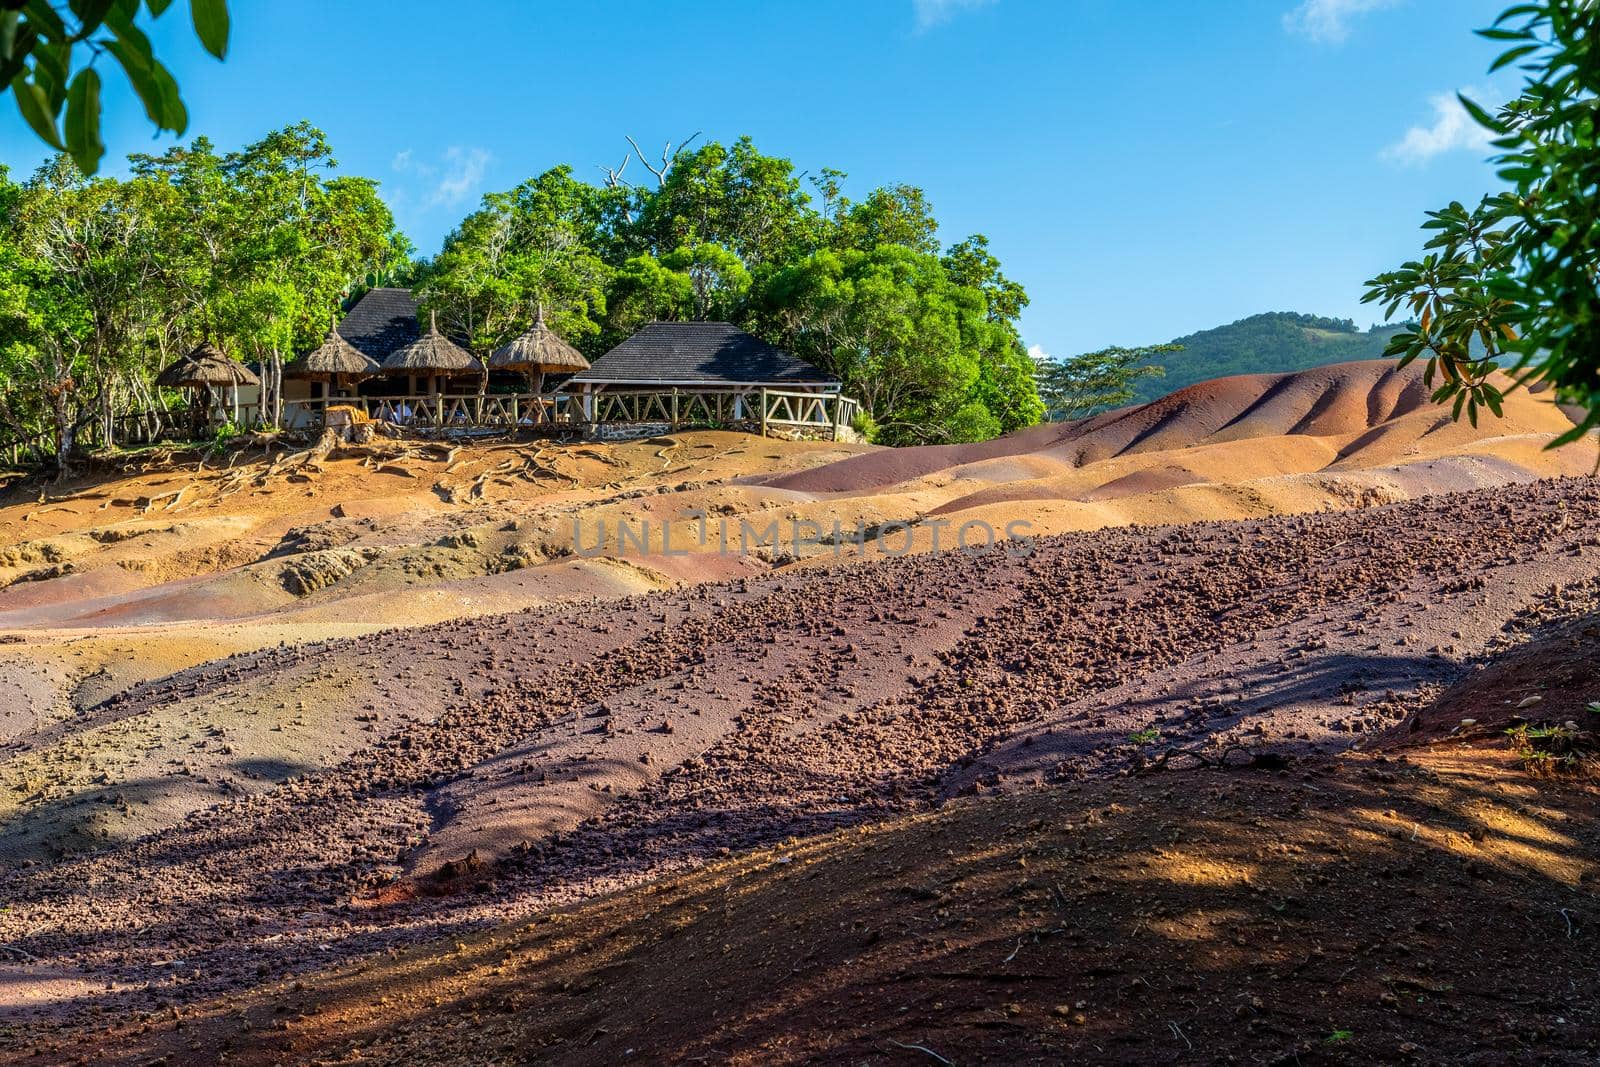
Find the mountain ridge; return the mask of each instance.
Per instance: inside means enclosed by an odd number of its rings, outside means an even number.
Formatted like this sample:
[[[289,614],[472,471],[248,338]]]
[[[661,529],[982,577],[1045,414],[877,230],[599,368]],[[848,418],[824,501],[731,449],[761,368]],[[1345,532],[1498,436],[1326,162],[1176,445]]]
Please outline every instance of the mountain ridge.
[[[1405,326],[1399,323],[1377,324],[1362,332],[1353,321],[1297,312],[1263,312],[1172,340],[1185,348],[1149,362],[1164,367],[1165,376],[1145,378],[1134,385],[1135,395],[1130,403],[1145,403],[1202,381],[1245,374],[1291,372],[1338,363],[1382,358],[1390,338]]]

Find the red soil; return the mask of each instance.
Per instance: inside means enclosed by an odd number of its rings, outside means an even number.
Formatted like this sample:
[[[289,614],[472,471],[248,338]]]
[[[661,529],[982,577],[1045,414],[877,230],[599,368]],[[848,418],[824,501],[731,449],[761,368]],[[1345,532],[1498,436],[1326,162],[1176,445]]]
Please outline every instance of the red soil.
[[[1400,370],[1391,360],[1339,364],[1296,373],[1236,376],[1189,386],[1152,403],[1105,413],[1080,422],[1042,426],[987,443],[899,449],[860,456],[812,470],[754,481],[768,486],[811,493],[858,493],[1000,457],[1034,454],[1050,455],[1077,467],[1131,453],[1178,449],[1223,441],[1291,434],[1334,436],[1359,433],[1421,408],[1429,400],[1419,364]]]
[[[11,820],[0,841],[13,857],[0,941],[35,960],[22,969],[81,975],[108,991],[15,1014],[0,1041],[17,1050],[63,1041],[59,1059],[107,1040],[137,1060],[159,1049],[204,1057],[213,1030],[168,1031],[163,1004],[192,1005],[245,1049],[234,1008],[265,980],[285,1005],[303,1004],[290,985],[430,937],[457,937],[749,849],[1042,783],[1054,790],[1030,818],[1076,823],[1118,800],[1107,779],[1160,766],[1174,772],[1240,744],[1287,759],[1320,759],[1382,733],[1484,657],[1513,644],[1530,608],[1559,602],[1580,613],[1600,578],[1600,487],[1571,479],[1347,513],[1040,539],[1032,556],[944,554],[450,624],[241,656],[139,688],[96,709],[97,722],[136,722],[185,701],[220,707],[267,686],[286,697],[334,668],[388,685],[369,722],[361,699],[324,706],[372,729],[330,764],[274,773],[140,838],[73,855],[37,831],[54,815],[91,810],[110,796],[71,797]],[[1018,988],[1016,1020],[1098,998],[1081,980],[1153,983],[1123,922],[1168,923],[1190,906],[1217,913],[1224,945],[1236,930],[1274,975],[1375,907],[1370,872],[1408,861],[1375,849],[1370,871],[1336,880],[1337,904],[1300,927],[1306,936],[1279,950],[1249,941],[1282,933],[1268,914],[1239,913],[1263,885],[1275,901],[1320,872],[1298,860],[1280,885],[1255,827],[1327,803],[1354,827],[1372,816],[1359,779],[1324,796],[1249,792],[1204,834],[1203,804],[1164,808],[1145,793],[1126,823],[1136,855],[1201,834],[1200,872],[1248,863],[1259,873],[1205,904],[1157,893],[1100,897],[1098,885],[1128,877],[1121,841],[1101,837],[1078,859],[1064,825],[1016,855],[991,848],[971,872],[927,840],[892,846],[886,878],[910,878],[911,855],[931,856],[941,885],[1054,858],[1083,933],[1050,978],[1011,978],[996,943],[1028,950],[1054,897],[1049,885],[985,882],[974,929],[1021,904],[1023,925],[984,934],[986,976],[970,989]],[[1041,1028],[983,1030],[989,1007],[950,999],[968,978],[912,977],[907,1001],[885,991],[912,951],[977,950],[947,915],[893,919],[899,909],[858,888],[837,898],[898,944],[864,1019],[900,1000],[923,1035],[981,1034],[1006,1058]],[[791,948],[782,937],[740,948],[769,978],[729,969],[755,996],[803,996],[792,1009],[841,1020],[857,999],[822,971],[780,993],[786,969],[803,965],[815,927]],[[1263,1027],[1255,1043],[1233,1032],[1263,1008],[1232,1016],[1249,961],[1172,1021],[1207,1048],[1295,1048],[1311,1018]],[[838,1045],[774,1044],[778,1016],[742,1029],[673,1030],[684,1053],[789,1048],[847,1060],[874,1037],[841,1028]],[[1058,1048],[1080,1051],[1135,1031],[1128,1058],[1155,1047],[1141,1011],[1149,991],[1126,986],[1115,1009]],[[1593,1009],[1561,998],[1508,1024],[1520,1047],[1534,1047],[1518,1026],[1580,1020],[1556,1047],[1574,1055],[1592,1042]],[[633,1015],[611,1027],[584,1013],[590,1032],[561,1058],[617,1057],[646,1037]],[[1502,970],[1452,948],[1446,930],[1419,939],[1445,985]],[[1336,1029],[1342,1016],[1419,1045],[1420,1023],[1402,1016],[1378,1028],[1357,999],[1316,1017]],[[954,857],[969,855],[1024,809],[999,808],[963,830]],[[1415,972],[1367,969],[1351,995],[1410,991]],[[1541,998],[1576,976],[1565,945],[1542,960]],[[663,984],[670,955],[649,957],[637,980],[681,998],[703,992]],[[485,1051],[452,1018],[432,1018],[471,1063]],[[147,1021],[103,1038],[91,1007]],[[127,804],[169,787],[158,780],[107,787]],[[441,896],[414,892],[475,853]],[[1355,963],[1372,943],[1343,938],[1325,952]],[[1154,1006],[1167,1013],[1199,991],[1173,983]],[[1200,943],[1170,973],[1177,984],[1207,960]],[[820,900],[782,891],[771,899],[776,913]],[[1430,894],[1460,881],[1447,865],[1427,875]],[[1059,794],[1079,783],[1095,791],[1085,808]],[[1291,981],[1322,984],[1339,978],[1317,966]],[[13,742],[12,758],[48,741],[42,735]],[[1357,1046],[1370,1058],[1393,1055],[1398,1045]],[[1424,1047],[1462,1051],[1429,1029]],[[1323,883],[1307,881],[1301,900],[1321,901]],[[847,950],[830,934],[818,960]],[[1279,840],[1309,851],[1313,839],[1292,834]],[[1398,795],[1395,811],[1432,800]]]

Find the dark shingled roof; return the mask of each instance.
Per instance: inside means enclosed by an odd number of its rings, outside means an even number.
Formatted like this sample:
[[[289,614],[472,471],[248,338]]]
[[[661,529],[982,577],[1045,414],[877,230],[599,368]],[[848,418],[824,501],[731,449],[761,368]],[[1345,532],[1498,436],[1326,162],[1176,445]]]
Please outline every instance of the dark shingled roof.
[[[367,292],[347,314],[337,327],[339,335],[369,357],[380,364],[396,350],[419,339],[421,332],[418,321],[418,304],[410,290],[401,288],[376,288]]]
[[[804,361],[725,322],[652,322],[594,361],[592,366],[568,379],[572,383],[691,383],[830,384],[838,381]]]

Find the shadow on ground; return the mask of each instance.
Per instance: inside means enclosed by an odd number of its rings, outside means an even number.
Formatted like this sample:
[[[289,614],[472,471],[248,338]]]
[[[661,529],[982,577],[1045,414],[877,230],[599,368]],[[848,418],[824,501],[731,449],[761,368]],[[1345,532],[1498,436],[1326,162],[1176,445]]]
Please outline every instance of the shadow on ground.
[[[1002,1062],[1216,1060],[1464,1062],[1472,1056],[1590,1063],[1600,1045],[1600,1011],[1587,994],[1600,915],[1595,794],[1585,785],[1534,782],[1501,752],[1414,758],[1356,755],[1283,773],[1203,770],[952,803],[937,813],[825,834],[643,886],[579,909],[296,982],[187,1014],[97,1038],[96,1056],[199,1062],[220,1047],[236,1061],[476,1063],[500,1060],[610,1064],[638,1055],[651,1062],[969,1062],[979,1053]]]

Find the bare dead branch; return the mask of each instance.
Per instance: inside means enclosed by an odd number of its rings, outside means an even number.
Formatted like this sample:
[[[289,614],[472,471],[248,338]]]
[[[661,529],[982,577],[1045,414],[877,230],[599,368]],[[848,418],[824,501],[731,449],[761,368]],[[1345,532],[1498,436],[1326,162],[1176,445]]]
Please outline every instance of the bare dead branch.
[[[659,167],[652,164],[632,136],[624,136],[645,168],[656,178],[659,186],[664,187],[667,176],[681,153],[701,135],[701,131],[697,131],[675,147],[670,140],[666,142],[661,155],[661,163]]]
[[[632,183],[625,181],[623,177],[626,167],[633,157],[631,151],[625,157],[621,164],[614,168],[598,167],[606,173],[606,184],[608,188],[616,188],[620,187],[633,188]]]

